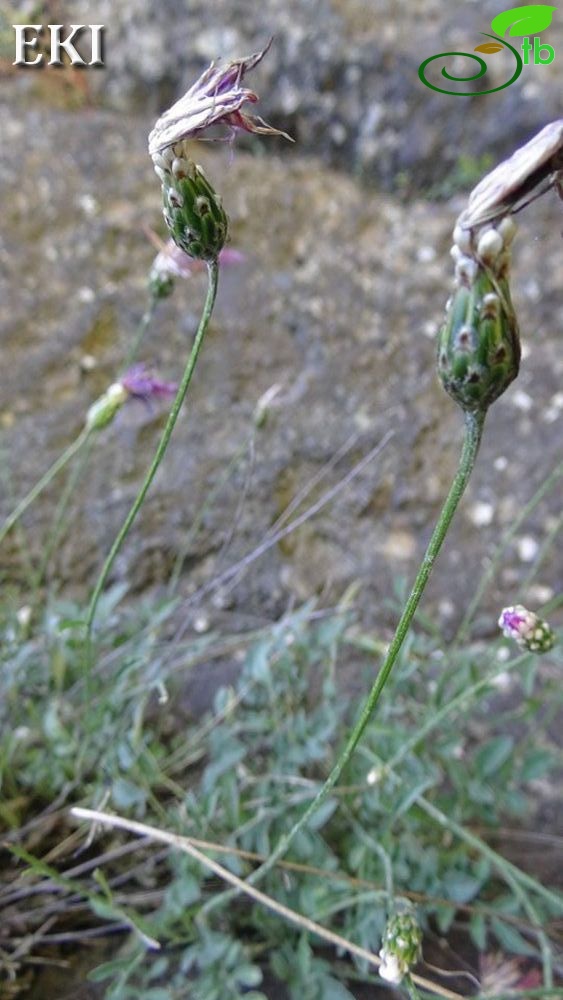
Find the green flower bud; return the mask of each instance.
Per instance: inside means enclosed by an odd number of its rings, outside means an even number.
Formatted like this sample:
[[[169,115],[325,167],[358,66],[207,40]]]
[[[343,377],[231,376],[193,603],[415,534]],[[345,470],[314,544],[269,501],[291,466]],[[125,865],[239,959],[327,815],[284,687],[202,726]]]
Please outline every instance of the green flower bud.
[[[511,301],[507,277],[495,277],[490,269],[477,262],[466,258],[457,269],[458,284],[448,305],[446,319],[438,337],[438,372],[445,389],[465,411],[485,411],[505,390],[518,374],[520,358],[520,347],[517,322]]]
[[[421,954],[422,933],[414,915],[411,911],[390,916],[385,929],[380,952],[381,964],[378,972],[383,979],[398,984],[417,962]]]
[[[149,273],[148,280],[148,288],[151,295],[155,300],[160,300],[170,296],[174,290],[175,282],[173,275],[165,272],[153,265]]]
[[[164,218],[172,237],[177,245],[192,258],[215,261],[226,241],[228,229],[228,221],[219,197],[211,186],[201,168],[190,159],[186,143],[181,141],[153,155],[155,169],[162,182]]]

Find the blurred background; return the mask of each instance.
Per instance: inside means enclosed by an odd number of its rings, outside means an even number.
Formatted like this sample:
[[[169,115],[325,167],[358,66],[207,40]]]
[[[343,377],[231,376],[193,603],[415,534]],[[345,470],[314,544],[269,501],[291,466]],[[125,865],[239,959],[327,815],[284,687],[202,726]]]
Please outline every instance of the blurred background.
[[[449,97],[424,87],[417,76],[420,60],[438,52],[473,51],[501,8],[494,3],[327,0],[252,3],[248,0],[77,3],[0,3],[1,224],[0,229],[0,442],[3,471],[1,506],[5,514],[80,430],[87,408],[119,372],[148,303],[147,276],[155,254],[147,229],[165,238],[158,182],[147,154],[147,136],[157,116],[190,85],[211,60],[236,58],[260,49],[273,34],[272,49],[247,82],[261,96],[256,112],[295,138],[295,144],[259,137],[238,137],[233,154],[226,144],[198,143],[197,155],[223,199],[231,224],[231,244],[245,260],[223,270],[217,307],[188,403],[159,476],[113,573],[134,595],[165,584],[182,554],[180,589],[198,628],[233,620],[242,626],[275,618],[294,604],[317,595],[328,606],[357,583],[356,601],[368,627],[387,623],[383,599],[398,579],[412,576],[456,464],[461,436],[461,416],[434,376],[434,342],[451,286],[450,231],[473,185],[497,162],[562,112],[563,16],[557,12],[544,36],[557,53],[551,65],[525,66],[520,78],[505,90],[484,96]],[[462,617],[469,586],[502,534],[553,468],[560,454],[561,376],[561,206],[552,192],[524,213],[515,245],[513,291],[525,347],[521,376],[490,413],[478,467],[425,604],[448,632]],[[96,446],[48,573],[57,592],[85,596],[137,489],[164,418],[163,409],[136,403],[126,408]],[[550,599],[558,585],[556,559],[550,554],[524,593],[519,586],[561,513],[555,490],[538,509],[510,547],[478,626],[484,636],[495,632],[498,609],[518,597],[534,606]],[[14,21],[29,23],[105,24],[104,68],[14,68]],[[179,379],[204,300],[205,276],[195,272],[159,307],[140,353],[166,379]],[[324,498],[391,429],[383,451],[305,523],[236,578],[236,586],[201,588],[258,546],[289,503],[309,488],[299,512]],[[39,553],[61,491],[57,485],[26,517],[28,555]],[[16,601],[26,579],[22,546],[13,534],[3,554],[4,576]],[[504,53],[490,58],[491,72],[473,88],[499,86],[513,70]],[[190,530],[211,493],[214,499]]]

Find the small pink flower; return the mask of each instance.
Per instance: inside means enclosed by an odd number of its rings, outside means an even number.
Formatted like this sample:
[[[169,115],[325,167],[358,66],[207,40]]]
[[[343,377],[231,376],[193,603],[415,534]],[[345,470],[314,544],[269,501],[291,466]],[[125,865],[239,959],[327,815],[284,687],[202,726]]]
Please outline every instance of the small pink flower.
[[[271,40],[263,50],[248,57],[232,61],[223,66],[212,63],[187,92],[159,118],[149,136],[149,154],[153,157],[167,147],[187,138],[199,138],[204,130],[215,124],[226,125],[233,138],[237,129],[253,133],[282,135],[292,141],[288,135],[264,122],[260,117],[242,114],[241,107],[246,102],[256,103],[259,97],[251,90],[242,86],[245,73],[255,67],[262,59],[271,45]]]
[[[177,384],[163,381],[154,376],[143,364],[138,364],[131,367],[119,380],[121,385],[130,397],[148,401],[153,398],[171,397],[175,394],[178,388]]]
[[[535,614],[521,605],[506,607],[501,613],[498,623],[504,635],[514,640],[522,647],[532,652],[542,653],[551,649],[555,641],[555,636],[549,625]]]
[[[206,269],[206,265],[204,261],[192,258],[186,253],[171,238],[164,244],[160,244],[160,249],[151,267],[159,274],[173,277],[188,278],[193,274]],[[219,263],[223,266],[229,266],[241,263],[246,260],[246,255],[236,249],[224,247],[220,252],[218,257]],[[157,240],[151,237],[152,243]]]

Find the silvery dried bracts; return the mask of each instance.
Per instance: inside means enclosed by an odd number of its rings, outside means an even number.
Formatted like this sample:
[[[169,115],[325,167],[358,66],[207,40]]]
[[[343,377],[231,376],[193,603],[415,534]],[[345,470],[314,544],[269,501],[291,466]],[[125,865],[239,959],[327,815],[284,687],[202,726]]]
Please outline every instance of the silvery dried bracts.
[[[458,226],[466,230],[475,228],[517,212],[527,204],[553,187],[563,197],[563,119],[559,119],[548,124],[528,142],[516,150],[514,154],[491,171],[474,189],[470,196],[467,206],[458,219]]]

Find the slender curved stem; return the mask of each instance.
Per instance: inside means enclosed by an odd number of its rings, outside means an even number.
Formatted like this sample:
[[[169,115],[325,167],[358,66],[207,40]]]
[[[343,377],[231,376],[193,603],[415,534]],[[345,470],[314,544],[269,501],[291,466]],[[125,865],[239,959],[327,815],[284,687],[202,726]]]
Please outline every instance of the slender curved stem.
[[[500,673],[507,673],[526,665],[532,660],[534,654],[526,652],[512,660],[496,667],[494,671],[488,674],[472,685],[464,688],[461,692],[437,710],[424,722],[420,726],[413,735],[404,742],[393,757],[381,765],[382,776],[396,769],[409,754],[420,744],[424,741],[431,731],[438,728],[449,715],[463,709],[468,709],[475,698],[493,685],[495,677]]]
[[[395,663],[431,573],[433,566],[474,467],[481,439],[486,412],[466,412],[464,441],[458,469],[448,493],[416,577],[409,597],[405,605],[385,659],[345,746],[327,779],[312,802],[287,834],[281,837],[268,859],[247,878],[247,883],[254,885],[266,875],[286,852],[297,835],[327,798],[353,754],[373,714],[379,699]],[[230,890],[209,901],[204,910],[208,912],[226,901],[234,891]]]
[[[70,472],[52,522],[43,550],[41,562],[33,580],[33,588],[36,592],[46,576],[50,560],[60,541],[62,535],[68,524],[67,514],[70,502],[88,463],[94,438],[90,434],[75,464]]]
[[[158,301],[156,297],[151,296],[149,304],[142,316],[129,348],[126,354],[123,364],[124,369],[129,368],[136,360],[146,333],[150,326],[155,314]]]
[[[113,543],[100,573],[91,598],[86,619],[87,639],[87,660],[89,665],[91,658],[89,654],[94,620],[98,603],[105,584],[116,557],[124,542],[143,503],[166,451],[181,408],[191,381],[201,346],[208,327],[216,296],[218,280],[218,262],[214,260],[208,264],[208,285],[206,299],[198,328],[179,388],[171,408],[166,425],[143,483]]]
[[[86,442],[92,432],[92,428],[84,427],[77,437],[59,457],[23,499],[17,505],[12,512],[6,519],[0,530],[0,544],[12,528],[40,494],[44,491],[58,474],[80,450]]]

